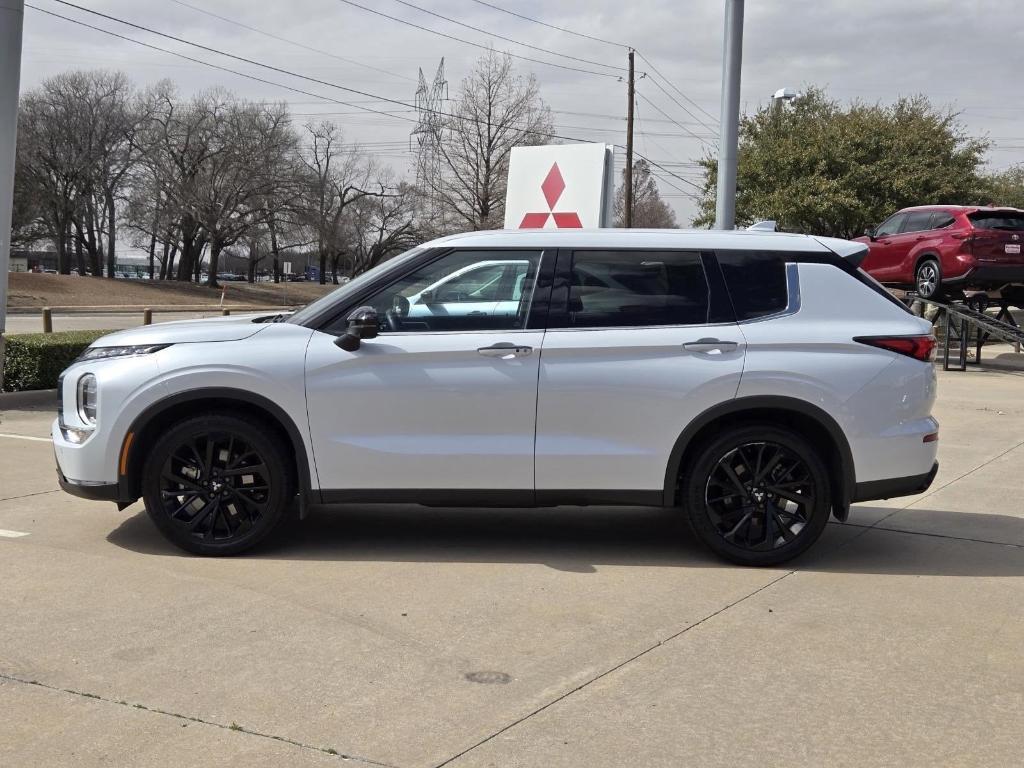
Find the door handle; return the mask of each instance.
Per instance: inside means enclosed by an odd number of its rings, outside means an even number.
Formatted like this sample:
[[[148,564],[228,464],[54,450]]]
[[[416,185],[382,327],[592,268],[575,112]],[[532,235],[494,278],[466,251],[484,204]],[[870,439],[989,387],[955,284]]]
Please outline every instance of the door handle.
[[[738,343],[733,341],[725,341],[714,338],[701,338],[699,340],[682,344],[683,349],[693,352],[707,352],[716,351],[728,352],[735,351],[738,347]]]
[[[506,342],[501,342],[488,347],[477,348],[478,354],[487,357],[492,357],[504,359],[511,359],[521,357],[526,357],[532,354],[533,348],[529,346],[519,345]]]

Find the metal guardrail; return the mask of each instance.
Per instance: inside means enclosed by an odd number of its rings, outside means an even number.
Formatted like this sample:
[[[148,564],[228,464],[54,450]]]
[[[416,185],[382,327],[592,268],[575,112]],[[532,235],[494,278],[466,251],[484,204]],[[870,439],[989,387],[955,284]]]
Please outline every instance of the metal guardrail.
[[[1024,330],[1018,325],[1011,312],[1007,302],[996,300],[999,311],[994,317],[984,311],[990,305],[986,296],[973,307],[967,303],[955,302],[946,303],[923,298],[913,293],[907,293],[907,301],[918,301],[937,308],[943,313],[944,332],[943,369],[950,370],[951,339],[955,337],[958,342],[958,370],[966,371],[968,362],[967,355],[973,329],[975,337],[976,350],[973,364],[980,364],[983,345],[990,339],[997,339],[1015,345],[1018,352],[1024,342]]]
[[[287,306],[244,305],[189,305],[85,305],[49,306],[41,308],[41,319],[44,333],[53,333],[53,313],[59,313],[80,315],[97,314],[127,314],[142,313],[143,325],[152,324],[153,313],[199,313],[218,312],[224,316],[229,316],[233,312],[273,313],[287,311],[294,311],[297,307]]]

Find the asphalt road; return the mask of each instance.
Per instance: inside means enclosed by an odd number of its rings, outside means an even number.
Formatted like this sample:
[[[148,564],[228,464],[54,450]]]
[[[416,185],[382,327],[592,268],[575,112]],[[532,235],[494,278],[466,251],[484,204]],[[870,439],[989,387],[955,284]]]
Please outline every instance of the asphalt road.
[[[522,511],[364,507],[315,514],[286,538],[247,557],[213,560],[186,556],[163,542],[137,505],[118,513],[112,504],[79,501],[56,490],[46,412],[7,411],[0,427],[0,766],[304,766],[308,765],[483,766],[1018,766],[1024,749],[1024,502],[1020,485],[1024,452],[1024,377],[1017,373],[943,373],[940,384],[940,475],[926,495],[855,507],[849,524],[832,524],[811,554],[783,569],[731,567],[710,557],[665,511],[593,508]]]

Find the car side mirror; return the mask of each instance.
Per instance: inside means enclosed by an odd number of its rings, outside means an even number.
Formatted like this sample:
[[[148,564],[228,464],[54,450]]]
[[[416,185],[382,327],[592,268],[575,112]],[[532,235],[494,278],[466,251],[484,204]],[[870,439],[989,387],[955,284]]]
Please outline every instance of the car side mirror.
[[[864,231],[864,235],[868,237],[872,241],[876,241],[876,228],[872,226],[867,226]]]
[[[359,349],[362,340],[375,338],[378,334],[378,316],[376,310],[371,306],[362,306],[353,311],[347,318],[347,328],[344,334],[335,339],[334,344],[345,351],[353,352]]]
[[[422,292],[419,297],[419,303],[427,305],[432,304],[436,302],[436,296],[434,291],[428,290]]]

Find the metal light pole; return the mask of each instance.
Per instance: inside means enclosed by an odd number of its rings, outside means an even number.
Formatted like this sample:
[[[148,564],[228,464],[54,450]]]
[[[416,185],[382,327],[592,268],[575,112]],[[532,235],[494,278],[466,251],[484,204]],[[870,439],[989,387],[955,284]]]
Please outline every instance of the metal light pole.
[[[742,39],[744,4],[743,0],[726,0],[720,126],[720,140],[718,164],[716,211],[715,229],[732,230],[735,225],[735,209],[739,108],[742,53]]]
[[[17,122],[24,8],[24,0],[0,0],[0,391],[2,391],[4,359],[4,337],[6,314],[15,164]]]

